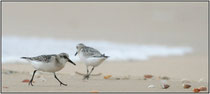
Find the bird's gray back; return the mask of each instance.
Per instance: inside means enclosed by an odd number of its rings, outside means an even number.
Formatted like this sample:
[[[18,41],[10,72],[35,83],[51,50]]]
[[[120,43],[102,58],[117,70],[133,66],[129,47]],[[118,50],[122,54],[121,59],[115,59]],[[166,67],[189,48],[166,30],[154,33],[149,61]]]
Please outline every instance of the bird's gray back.
[[[30,58],[33,59],[31,60],[38,61],[48,63],[49,63],[52,57],[55,56],[56,58],[56,55],[54,54],[50,55],[42,55]]]
[[[85,46],[87,47],[83,47],[81,51],[82,51],[83,55],[87,57],[91,57],[98,56],[102,56],[102,54],[97,50],[91,47],[89,47]]]

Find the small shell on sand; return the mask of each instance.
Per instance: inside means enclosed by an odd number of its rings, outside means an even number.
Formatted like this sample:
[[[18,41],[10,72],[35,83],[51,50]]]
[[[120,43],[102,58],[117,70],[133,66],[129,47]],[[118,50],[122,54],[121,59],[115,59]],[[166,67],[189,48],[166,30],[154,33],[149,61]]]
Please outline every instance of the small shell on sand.
[[[166,89],[170,87],[170,85],[168,85],[166,80],[161,80],[161,85],[162,89]]]
[[[26,83],[30,82],[30,80],[26,79],[25,79],[21,82]],[[34,84],[34,81],[33,82]]]
[[[145,74],[144,77],[145,79],[149,79],[153,77],[153,75],[147,74]]]
[[[162,89],[166,89],[170,87],[171,86],[167,84],[163,84],[161,85]]]
[[[155,85],[152,84],[147,87],[149,88],[155,88]]]
[[[189,84],[185,84],[187,83],[183,84],[183,88],[186,89],[190,88],[192,86]]]
[[[111,75],[107,75],[103,77],[105,78],[103,79],[108,79],[113,76]]]
[[[203,86],[202,85],[199,89],[201,90],[199,91],[206,91],[207,89],[207,87]]]
[[[31,80],[26,79],[21,82],[26,82],[26,83],[30,81]]]
[[[200,91],[200,89],[196,88],[194,88],[193,91],[195,93],[199,93]]]

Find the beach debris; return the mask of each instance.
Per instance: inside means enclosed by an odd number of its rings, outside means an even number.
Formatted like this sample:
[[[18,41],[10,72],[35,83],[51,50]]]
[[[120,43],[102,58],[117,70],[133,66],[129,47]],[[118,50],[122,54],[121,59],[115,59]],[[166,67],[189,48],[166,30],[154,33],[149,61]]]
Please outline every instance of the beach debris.
[[[153,75],[147,74],[144,75],[144,80],[149,79],[153,77]]]
[[[170,85],[166,83],[168,82],[165,80],[161,80],[161,85],[162,89],[166,89],[170,87]]]
[[[199,93],[200,91],[200,89],[196,88],[194,88],[193,91],[195,93]]]
[[[159,76],[159,79],[164,80],[169,80],[170,78],[166,76]]]
[[[199,89],[201,90],[199,91],[207,91],[207,87],[203,86],[202,85]]]
[[[162,89],[166,89],[170,87],[171,86],[167,84],[163,84],[161,85]]]
[[[99,91],[97,90],[94,90],[90,91],[90,93],[99,93]]]
[[[147,87],[149,88],[155,88],[155,85],[152,84]]]
[[[30,82],[30,80],[26,79],[25,79],[21,82],[26,83]],[[33,82],[34,84],[34,81]]]
[[[103,77],[105,78],[103,79],[108,79],[113,76],[111,75],[107,75]]]
[[[30,82],[30,80],[26,79],[21,82]]]
[[[181,82],[184,83],[192,83],[190,81],[186,79],[182,79]]]
[[[187,89],[191,87],[191,85],[186,83],[184,83],[183,86],[184,89]]]

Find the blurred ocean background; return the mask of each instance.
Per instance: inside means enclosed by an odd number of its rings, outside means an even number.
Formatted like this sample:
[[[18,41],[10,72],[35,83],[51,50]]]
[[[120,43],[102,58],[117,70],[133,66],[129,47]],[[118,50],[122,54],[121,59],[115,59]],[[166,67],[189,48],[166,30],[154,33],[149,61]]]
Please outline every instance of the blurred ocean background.
[[[75,57],[76,47],[77,43],[83,43],[88,46],[96,48],[102,53],[104,53],[111,57],[107,60],[114,61],[150,60],[154,57],[167,59],[167,57],[178,56],[181,58],[198,58],[203,59],[199,62],[207,63],[203,60],[207,58],[208,40],[207,10],[206,3],[199,2],[197,3],[190,2],[186,3],[174,2],[152,3],[144,2],[126,3],[120,2],[114,3],[87,3],[59,2],[55,3],[51,2],[38,2],[34,3],[26,2],[21,3],[9,2],[3,2],[3,47],[2,51],[3,57],[3,62],[12,62],[20,61],[20,57],[25,56],[35,56],[45,54],[57,54],[63,52],[69,53],[71,60],[77,61],[79,57]]]
[[[69,54],[71,59],[75,61],[76,60],[77,62],[80,58],[73,56],[76,51],[76,45],[79,43],[84,43],[85,45],[93,47],[97,49],[102,53],[104,53],[111,57],[107,60],[119,60],[117,61],[126,60],[128,61],[133,60],[147,60],[151,57],[156,56],[164,57],[171,56],[182,56],[193,51],[191,47],[181,47],[183,46],[177,47],[170,47],[166,45],[147,45],[129,44],[125,44],[107,41],[88,40],[63,40],[48,38],[35,38],[29,37],[31,38],[17,37],[11,36],[9,37],[3,37],[3,63],[8,63],[25,62],[25,60],[21,60],[20,57],[25,56],[36,56],[44,54],[57,54],[63,52],[65,52]]]

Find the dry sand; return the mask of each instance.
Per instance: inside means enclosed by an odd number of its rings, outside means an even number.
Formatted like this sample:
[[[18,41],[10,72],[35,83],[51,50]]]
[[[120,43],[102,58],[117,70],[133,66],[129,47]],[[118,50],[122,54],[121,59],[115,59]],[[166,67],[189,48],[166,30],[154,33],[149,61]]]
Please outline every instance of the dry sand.
[[[121,92],[119,91],[126,92],[192,92],[193,88],[197,88],[201,86],[208,86],[207,79],[207,68],[202,70],[202,66],[207,66],[196,63],[197,58],[193,60],[184,62],[180,62],[184,58],[177,57],[170,58],[166,59],[157,59],[155,58],[149,61],[142,61],[120,62],[105,62],[94,70],[93,74],[98,73],[103,73],[99,76],[93,76],[87,81],[82,80],[82,76],[74,73],[77,71],[82,73],[86,73],[85,67],[83,63],[77,63],[76,67],[70,64],[66,64],[65,68],[59,72],[57,72],[57,76],[59,77],[61,81],[68,84],[68,86],[59,86],[59,84],[51,73],[45,73],[41,72],[36,75],[34,80],[35,82],[33,87],[28,85],[28,83],[21,83],[25,79],[30,79],[33,71],[33,67],[29,64],[3,64],[3,87],[9,87],[7,88],[3,88],[3,92],[89,92],[93,91],[102,92]],[[167,82],[171,86],[167,89],[162,89],[160,85],[161,85],[160,81],[159,76],[166,76],[170,78]],[[188,89],[184,89],[181,80],[186,79],[191,82],[192,87]],[[155,76],[151,79],[144,80],[144,74],[150,74]],[[112,75],[111,79],[104,79],[104,75]],[[9,70],[12,70],[18,73],[12,73],[6,74],[4,73]],[[149,88],[147,87],[152,84],[155,85],[155,88]],[[204,81],[199,82],[201,77]],[[119,80],[113,79],[115,78],[122,78]],[[42,76],[45,80],[43,82]],[[42,78],[36,78],[40,76]],[[123,78],[127,78],[124,81]]]

